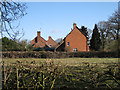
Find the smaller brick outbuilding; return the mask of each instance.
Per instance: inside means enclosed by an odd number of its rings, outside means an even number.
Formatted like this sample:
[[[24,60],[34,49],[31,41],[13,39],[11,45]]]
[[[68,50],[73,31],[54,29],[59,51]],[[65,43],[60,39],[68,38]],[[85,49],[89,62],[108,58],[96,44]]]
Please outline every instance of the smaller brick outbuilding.
[[[38,31],[37,32],[37,36],[31,41],[31,45],[34,47],[39,48],[46,48],[44,47],[51,48],[55,48],[57,45],[57,43],[53,40],[51,36],[50,35],[47,41],[42,37],[41,37],[40,33],[42,32]]]

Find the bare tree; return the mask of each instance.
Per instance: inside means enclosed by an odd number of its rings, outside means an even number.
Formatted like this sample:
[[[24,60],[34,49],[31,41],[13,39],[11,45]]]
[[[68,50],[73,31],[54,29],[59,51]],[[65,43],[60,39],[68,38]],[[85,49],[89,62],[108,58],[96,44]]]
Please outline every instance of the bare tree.
[[[110,35],[111,37],[110,33],[111,34],[109,30],[109,25],[108,27],[109,23],[106,21],[101,21],[97,24],[98,26],[98,27],[100,34],[101,42],[102,46],[101,44],[101,49],[104,50],[105,44],[108,40],[106,40],[107,37],[111,39]],[[108,36],[108,34],[109,34],[109,35]]]
[[[13,22],[17,21],[17,20],[25,15],[26,15],[26,8],[27,8],[25,3],[18,2],[14,2],[11,0],[2,0],[0,3],[1,18],[0,22],[1,20],[1,37],[5,36],[7,32],[7,34],[11,39],[16,40],[18,37],[20,39],[24,34],[23,30],[18,30],[19,22],[18,24],[14,26],[13,23]]]
[[[120,34],[119,32],[120,30],[119,29],[119,25],[118,27],[119,23],[119,16],[120,16],[118,12],[119,11],[115,11],[112,15],[113,16],[109,17],[108,23],[109,21],[111,23],[111,27],[112,31],[116,38],[114,39],[118,39]]]
[[[90,29],[87,29],[88,33],[88,45],[90,45],[90,40],[92,36],[92,32],[94,32]]]
[[[110,47],[110,43],[114,40],[118,40],[120,35],[120,31],[119,33],[120,30],[119,25],[119,15],[117,11],[115,11],[109,18],[107,21],[100,21],[98,24],[98,28],[100,32],[100,36],[102,41],[102,48],[103,50],[106,43],[107,49],[111,48]]]

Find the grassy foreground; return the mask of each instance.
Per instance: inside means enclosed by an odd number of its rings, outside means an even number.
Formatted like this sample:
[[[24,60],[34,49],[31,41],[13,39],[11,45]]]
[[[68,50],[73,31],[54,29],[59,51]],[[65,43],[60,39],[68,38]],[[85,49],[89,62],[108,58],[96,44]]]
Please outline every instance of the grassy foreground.
[[[12,58],[3,58],[2,60],[6,62],[7,63],[14,63],[19,60],[20,61],[24,62],[28,61],[28,63],[32,61],[34,61],[39,64],[40,63],[43,61],[50,60],[52,60],[56,63],[61,62],[65,64],[72,65],[78,65],[83,62],[94,63],[99,63],[97,64],[102,63],[118,63],[120,60],[119,58],[68,58],[54,59],[50,59],[36,58],[18,58],[20,59]]]
[[[115,88],[120,89],[120,68],[119,59],[117,58],[72,58],[54,59],[50,59],[30,58],[25,58],[15,59],[5,58],[2,60],[4,64],[2,69],[3,71],[3,85],[4,89],[18,89],[16,88],[25,89],[23,88],[29,89],[33,88],[36,89],[40,89],[45,90],[43,89],[49,90],[56,88],[59,90],[69,88],[83,88],[81,89],[88,88],[107,88],[111,89]]]

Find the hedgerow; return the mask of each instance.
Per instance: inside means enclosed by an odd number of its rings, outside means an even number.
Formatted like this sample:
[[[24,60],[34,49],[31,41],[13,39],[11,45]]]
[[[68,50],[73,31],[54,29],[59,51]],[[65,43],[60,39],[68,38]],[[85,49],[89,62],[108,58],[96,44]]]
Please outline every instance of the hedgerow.
[[[119,58],[120,56],[119,52],[57,52],[43,51],[10,51],[8,52],[1,52],[2,54],[1,53],[2,56],[0,57],[7,58],[69,58],[73,57],[88,58]]]

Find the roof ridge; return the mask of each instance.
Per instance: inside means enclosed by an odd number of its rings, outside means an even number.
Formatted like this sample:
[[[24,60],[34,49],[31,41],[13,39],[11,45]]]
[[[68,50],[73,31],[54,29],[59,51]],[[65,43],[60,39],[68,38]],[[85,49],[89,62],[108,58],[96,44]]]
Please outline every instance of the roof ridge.
[[[86,37],[85,33],[83,33],[81,29],[76,26],[76,27],[87,39],[87,35]],[[70,33],[66,34],[68,35],[63,39],[64,41],[66,37],[70,34],[71,34],[71,32],[75,29],[72,29]]]
[[[40,36],[41,38],[47,42],[44,38]]]
[[[59,44],[54,48],[56,49],[64,43],[65,41],[64,40]]]
[[[40,39],[39,39],[42,43],[48,46],[46,43],[45,43]],[[40,37],[46,41],[43,37],[40,36]]]
[[[77,29],[87,38],[87,37],[83,31],[79,28],[76,26]]]
[[[52,39],[52,36],[51,39],[54,43],[58,44],[57,43],[56,41]],[[48,42],[49,38],[46,42],[48,45]]]

